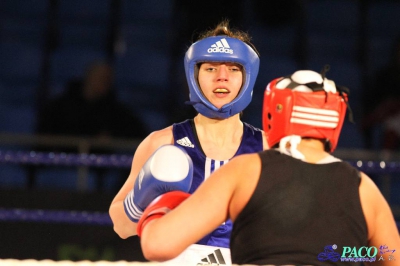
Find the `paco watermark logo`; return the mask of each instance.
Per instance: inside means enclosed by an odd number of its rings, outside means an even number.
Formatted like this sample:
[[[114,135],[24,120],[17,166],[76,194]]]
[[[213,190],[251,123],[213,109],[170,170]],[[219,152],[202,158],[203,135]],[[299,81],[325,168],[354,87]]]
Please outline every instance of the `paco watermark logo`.
[[[324,250],[325,251],[318,254],[318,260],[322,261],[326,261],[329,260],[335,262],[339,260],[340,258],[340,254],[334,251],[335,250],[337,249],[337,245],[334,244],[332,245],[325,246]]]
[[[384,260],[392,261],[396,260],[393,254],[395,251],[394,249],[390,249],[387,245],[382,245],[378,248],[374,246],[368,247],[364,246],[360,247],[343,246],[341,253],[337,252],[338,246],[335,244],[325,246],[324,251],[318,254],[318,260],[323,261],[329,261],[335,262],[339,260],[343,262],[365,262],[386,261]]]

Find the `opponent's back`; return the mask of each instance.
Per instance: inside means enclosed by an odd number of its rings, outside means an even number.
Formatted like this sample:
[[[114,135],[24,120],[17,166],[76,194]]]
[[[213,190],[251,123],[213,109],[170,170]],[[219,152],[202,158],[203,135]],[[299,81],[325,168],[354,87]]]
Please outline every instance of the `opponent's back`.
[[[232,261],[239,264],[248,263],[277,264],[313,264],[318,265],[323,263],[317,259],[319,253],[323,252],[325,246],[335,244],[339,247],[348,246],[366,246],[368,238],[366,224],[360,202],[359,191],[360,178],[357,170],[344,162],[337,162],[325,164],[310,164],[273,150],[261,152],[262,170],[257,187],[249,202],[237,218],[234,224],[231,240]]]

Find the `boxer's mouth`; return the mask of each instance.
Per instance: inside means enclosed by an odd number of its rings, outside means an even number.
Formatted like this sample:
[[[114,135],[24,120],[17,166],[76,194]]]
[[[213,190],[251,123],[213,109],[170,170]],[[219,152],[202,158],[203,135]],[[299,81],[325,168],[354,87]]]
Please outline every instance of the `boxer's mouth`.
[[[218,88],[216,89],[212,92],[217,93],[226,94],[230,92],[228,89],[224,88]]]

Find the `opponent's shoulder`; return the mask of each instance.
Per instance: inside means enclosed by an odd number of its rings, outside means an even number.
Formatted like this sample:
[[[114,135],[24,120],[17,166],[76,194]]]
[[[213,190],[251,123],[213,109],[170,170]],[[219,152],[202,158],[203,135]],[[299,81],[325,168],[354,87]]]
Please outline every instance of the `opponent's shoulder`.
[[[361,204],[368,230],[369,244],[373,246],[383,243],[388,246],[396,249],[400,248],[400,241],[399,234],[393,214],[389,204],[375,183],[369,176],[362,172],[361,173],[361,182],[359,190]]]
[[[381,194],[380,190],[371,178],[363,172],[359,171],[359,174],[361,179],[360,186],[359,188],[361,193],[363,192],[366,196],[367,195],[366,199],[371,200],[372,198],[372,201],[370,202],[376,203],[376,198],[380,198]]]
[[[243,154],[236,156],[227,164],[236,169],[236,171],[242,171],[247,172],[250,170],[256,169],[261,166],[261,159],[258,153],[251,153],[247,154]]]

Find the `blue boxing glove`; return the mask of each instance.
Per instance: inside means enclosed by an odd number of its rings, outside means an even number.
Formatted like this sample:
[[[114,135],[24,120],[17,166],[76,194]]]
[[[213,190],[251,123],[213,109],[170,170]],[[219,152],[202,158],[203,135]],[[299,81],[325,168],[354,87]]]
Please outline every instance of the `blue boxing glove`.
[[[165,193],[172,191],[179,191],[188,192],[192,184],[193,172],[193,166],[192,161],[188,154],[182,149],[173,145],[164,145],[157,149],[150,157],[144,165],[137,177],[133,188],[128,194],[124,200],[124,210],[130,220],[136,223],[138,222],[147,206],[157,197]]]

